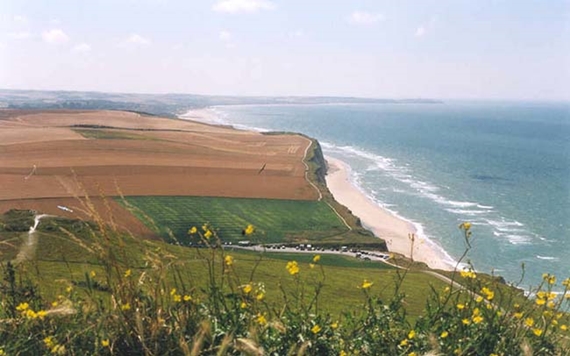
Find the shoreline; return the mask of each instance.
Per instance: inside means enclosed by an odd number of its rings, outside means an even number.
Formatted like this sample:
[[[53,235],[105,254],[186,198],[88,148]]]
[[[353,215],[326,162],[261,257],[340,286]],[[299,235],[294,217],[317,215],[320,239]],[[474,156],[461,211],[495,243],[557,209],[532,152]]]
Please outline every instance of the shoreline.
[[[327,156],[325,158],[330,167],[326,179],[327,186],[336,201],[350,209],[354,215],[360,218],[362,225],[376,236],[385,240],[389,251],[400,254],[419,262],[425,262],[431,269],[453,270],[454,266],[447,256],[432,246],[432,242],[421,236],[413,223],[399,217],[375,203],[350,182],[349,175],[349,166],[344,162],[338,159]],[[412,244],[409,234],[415,234],[415,239],[412,252]]]
[[[325,178],[327,186],[336,201],[348,208],[359,219],[364,227],[369,230],[377,237],[385,240],[390,252],[398,253],[419,262],[426,263],[431,269],[451,270],[455,268],[454,261],[442,250],[437,248],[432,241],[426,239],[413,223],[380,206],[371,200],[349,180],[350,166],[341,160],[328,156],[324,156],[329,168]],[[219,117],[212,108],[191,109],[178,117],[182,119],[192,120],[211,125],[231,126],[239,130],[246,130],[241,128],[230,125]],[[412,252],[412,243],[408,234],[415,234],[414,248]]]

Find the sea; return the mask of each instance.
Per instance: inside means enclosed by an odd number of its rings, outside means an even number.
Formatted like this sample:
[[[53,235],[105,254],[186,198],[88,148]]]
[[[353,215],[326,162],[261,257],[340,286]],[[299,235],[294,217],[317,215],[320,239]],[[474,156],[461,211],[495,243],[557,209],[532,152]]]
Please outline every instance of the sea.
[[[342,160],[349,165],[352,183],[378,205],[413,223],[420,234],[446,255],[450,264],[456,263],[466,249],[466,243],[458,226],[464,221],[472,224],[471,248],[462,263],[471,263],[475,270],[500,276],[526,290],[540,283],[543,272],[556,275],[559,281],[570,276],[570,103],[540,102],[448,101],[438,104],[414,103],[287,105],[240,105],[211,107],[211,122],[248,130],[300,132],[318,140],[325,155]]]

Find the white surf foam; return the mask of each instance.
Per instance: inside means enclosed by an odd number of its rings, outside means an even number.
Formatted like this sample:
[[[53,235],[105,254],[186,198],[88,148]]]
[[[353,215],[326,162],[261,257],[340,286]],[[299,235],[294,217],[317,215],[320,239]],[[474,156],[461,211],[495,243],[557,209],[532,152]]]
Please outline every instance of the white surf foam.
[[[487,210],[477,210],[457,209],[444,209],[447,211],[458,215],[477,216],[475,215],[487,214],[491,211]]]
[[[546,256],[536,255],[537,260],[538,259],[545,260],[558,261],[559,259],[558,257],[548,256]]]

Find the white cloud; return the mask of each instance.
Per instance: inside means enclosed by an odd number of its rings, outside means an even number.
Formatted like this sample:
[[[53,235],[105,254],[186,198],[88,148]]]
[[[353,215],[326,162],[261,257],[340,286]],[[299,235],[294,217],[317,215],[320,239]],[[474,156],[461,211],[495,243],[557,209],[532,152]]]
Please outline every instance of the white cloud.
[[[147,46],[151,44],[151,42],[150,40],[135,33],[136,34],[132,34],[128,37],[126,42],[129,44],[133,44],[139,46]]]
[[[350,16],[349,18],[349,22],[355,24],[366,25],[370,25],[384,20],[385,19],[384,15],[383,15],[379,13],[373,13],[362,11],[354,11]]]
[[[423,26],[421,26],[417,28],[415,34],[416,37],[420,37],[424,36],[426,32],[426,28]]]
[[[48,31],[44,31],[42,34],[42,39],[47,43],[56,45],[63,44],[69,41],[69,37],[63,30],[59,29],[52,29]]]
[[[11,32],[7,34],[8,38],[15,40],[23,40],[31,38],[31,33],[26,31],[22,31],[20,32]]]
[[[232,36],[230,32],[223,30],[225,31],[220,31],[219,35],[219,39],[225,42],[227,42],[231,40],[232,38]]]
[[[75,46],[74,46],[73,50],[74,52],[85,53],[90,52],[92,48],[91,47],[91,46],[85,43],[82,43]]]
[[[212,9],[217,12],[234,13],[251,13],[256,12],[260,10],[270,10],[275,8],[275,5],[271,1],[267,0],[222,0],[213,5]]]

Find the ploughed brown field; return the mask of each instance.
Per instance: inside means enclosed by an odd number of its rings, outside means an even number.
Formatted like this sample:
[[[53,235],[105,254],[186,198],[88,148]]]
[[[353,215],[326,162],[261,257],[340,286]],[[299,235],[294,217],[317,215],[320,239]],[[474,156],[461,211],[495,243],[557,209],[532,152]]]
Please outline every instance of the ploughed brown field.
[[[303,161],[311,140],[298,135],[267,135],[181,120],[144,116],[136,113],[113,111],[22,111],[0,110],[0,213],[12,208],[27,208],[59,215],[70,215],[56,206],[79,206],[75,197],[87,195],[100,205],[99,197],[123,195],[130,196],[162,195],[167,196],[210,196],[316,200],[319,192],[305,178],[306,167]],[[112,213],[120,218],[122,208],[117,204],[110,202]]]

